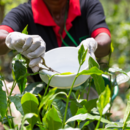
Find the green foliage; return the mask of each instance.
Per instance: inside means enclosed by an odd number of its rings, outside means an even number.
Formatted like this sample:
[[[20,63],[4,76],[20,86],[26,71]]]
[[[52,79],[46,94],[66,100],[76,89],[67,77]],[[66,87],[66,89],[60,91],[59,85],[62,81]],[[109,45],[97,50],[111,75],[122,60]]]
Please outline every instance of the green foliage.
[[[94,80],[94,84],[97,92],[99,95],[105,90],[105,83],[101,75],[97,75],[93,74],[94,75],[90,75],[92,76]]]
[[[82,44],[78,52],[78,57],[79,65],[82,65],[84,62],[86,58],[87,50],[86,51],[83,45]]]
[[[3,119],[5,115],[7,110],[7,104],[6,95],[5,91],[2,90],[3,84],[1,80],[0,81],[0,114],[2,117]]]
[[[56,108],[52,106],[52,108],[46,113],[44,117],[43,122],[46,122],[46,124],[48,128],[48,130],[56,130],[62,127],[62,121],[59,116],[58,113],[59,112],[55,109]]]
[[[109,121],[106,117],[109,117],[110,113],[106,113],[110,106],[111,100],[111,92],[109,86],[105,86],[104,80],[101,75],[104,74],[110,74],[100,70],[97,62],[90,56],[89,63],[89,70],[84,70],[80,73],[80,66],[84,63],[87,52],[82,45],[78,52],[79,68],[77,74],[74,80],[70,90],[56,90],[58,88],[48,89],[49,84],[54,75],[50,77],[46,88],[46,83],[30,83],[25,90],[25,78],[29,75],[26,70],[27,66],[25,59],[22,58],[21,55],[17,55],[13,60],[13,64],[14,78],[17,82],[21,89],[22,95],[9,96],[9,100],[14,103],[17,109],[23,114],[23,118],[21,124],[21,130],[32,130],[34,125],[36,125],[42,130],[70,130],[94,130],[98,130],[98,129],[101,121],[105,126],[99,130],[115,128],[130,128],[128,122],[129,124],[129,101],[124,118],[124,123],[120,122],[118,123]],[[98,99],[94,99],[87,101],[87,99],[83,99],[81,95],[84,95],[87,87],[91,88],[91,80],[88,80],[88,83],[78,87],[78,88],[73,89],[73,86],[76,80],[79,75],[92,75],[97,91],[99,95]],[[120,72],[126,75],[126,72],[119,68],[117,69],[111,69],[108,71]],[[39,92],[43,89],[45,89],[45,95],[39,95]],[[25,128],[24,124],[27,119],[29,125]],[[15,126],[10,126],[10,128],[15,129]],[[95,127],[94,121],[98,122]],[[4,118],[0,117],[2,121],[2,123]],[[18,68],[21,69],[21,71],[18,71]],[[10,118],[7,118],[8,123]],[[2,81],[1,83],[1,90],[2,88]],[[104,115],[104,118],[101,116]],[[88,92],[87,94],[89,94],[89,90]],[[0,99],[0,103],[2,102]]]
[[[46,84],[43,82],[36,82],[28,84],[26,88],[24,89],[23,93],[30,92],[30,93],[38,95],[44,88],[45,90]]]
[[[38,108],[39,102],[38,100],[33,94],[29,93],[25,93],[22,98],[21,101],[22,107],[25,115],[31,113],[35,113],[37,116],[38,112]],[[29,119],[28,120],[29,124],[30,123],[32,129],[33,127],[37,121],[38,119],[38,118],[34,116],[35,117],[33,117]]]
[[[130,122],[130,97],[127,102],[127,107],[124,115],[123,122],[124,122],[123,129],[125,129],[127,123],[128,125]]]
[[[19,78],[27,73],[27,65],[26,60],[21,56],[23,55],[19,54],[17,55],[13,58],[12,65],[13,72],[15,79],[18,84],[18,86],[20,90],[21,94],[24,90],[27,82],[27,78],[25,77],[24,77],[20,79]]]
[[[28,25],[23,29],[22,33],[27,34],[28,34],[27,27],[28,29]]]
[[[100,114],[102,117],[103,111],[104,109],[109,102],[110,102],[111,94],[109,87],[110,86],[106,86],[105,90],[103,90],[105,91],[101,93],[97,101],[97,107]]]
[[[52,98],[55,93],[55,92],[57,88],[52,88],[54,89],[50,90],[48,94],[46,95],[48,96],[44,96],[41,101],[40,103],[39,110],[42,110],[40,109],[44,106],[42,105],[47,105],[49,100]]]
[[[31,130],[32,128],[30,124],[28,127],[29,128],[26,127],[26,128],[24,126],[25,120],[32,120],[33,116],[35,118],[39,117],[35,114],[33,113],[29,113],[25,115],[22,120],[21,125],[21,130],[27,130],[26,129],[27,128],[27,129],[28,130]]]
[[[85,103],[86,110],[89,112],[91,112],[91,111],[95,106],[96,108],[96,103],[97,99],[94,99],[87,101],[87,103]]]
[[[9,97],[10,101],[14,103],[17,110],[23,115],[24,115],[23,109],[21,103],[21,99],[22,95],[18,95],[20,94],[12,96]]]
[[[5,15],[13,8],[17,7],[18,5],[23,3],[28,1],[26,0],[1,0],[0,3],[1,5],[5,5]]]
[[[79,120],[81,121],[85,121],[86,119],[93,120],[100,120],[101,118],[101,122],[110,124],[114,124],[106,119],[102,118],[99,116],[94,116],[88,113],[85,114],[79,114],[72,117],[67,120],[66,123]]]
[[[109,0],[109,2],[106,0],[100,0],[104,8],[106,17],[106,21],[110,30],[111,34],[112,42],[114,48],[114,52],[112,54],[111,61],[111,65],[116,64],[120,67],[126,70],[127,71],[129,71],[130,69],[129,63],[130,61],[129,54],[130,56],[130,48],[127,46],[129,46],[130,36],[130,10],[129,6],[130,2],[129,0]]]

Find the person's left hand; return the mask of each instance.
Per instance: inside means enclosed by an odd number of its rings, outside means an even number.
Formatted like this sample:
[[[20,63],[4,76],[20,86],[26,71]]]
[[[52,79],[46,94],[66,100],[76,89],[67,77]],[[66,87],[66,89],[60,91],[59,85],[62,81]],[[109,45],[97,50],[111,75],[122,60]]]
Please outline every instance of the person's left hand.
[[[87,50],[91,53],[92,51],[94,53],[96,50],[98,45],[95,39],[93,38],[88,38],[84,40],[83,40],[78,47],[78,50],[83,43],[85,49],[89,49]]]

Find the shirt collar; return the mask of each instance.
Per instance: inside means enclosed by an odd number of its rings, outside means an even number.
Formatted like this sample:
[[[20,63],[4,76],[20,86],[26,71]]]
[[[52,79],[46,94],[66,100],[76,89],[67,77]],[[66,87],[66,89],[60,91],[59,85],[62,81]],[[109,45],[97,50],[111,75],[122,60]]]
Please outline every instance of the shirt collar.
[[[46,26],[56,26],[56,24],[51,15],[48,9],[43,1],[44,0],[32,0],[31,2],[33,15],[34,21],[35,23],[40,24]],[[69,23],[73,21],[76,17],[81,15],[80,7],[80,3],[79,0],[69,0],[69,8],[68,12],[67,23]]]

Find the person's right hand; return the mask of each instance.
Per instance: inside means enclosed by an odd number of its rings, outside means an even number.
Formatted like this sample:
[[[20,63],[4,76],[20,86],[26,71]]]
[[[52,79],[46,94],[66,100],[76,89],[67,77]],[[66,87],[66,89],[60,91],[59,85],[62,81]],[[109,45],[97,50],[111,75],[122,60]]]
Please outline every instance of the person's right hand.
[[[38,35],[29,35],[23,34],[19,32],[12,32],[11,34],[10,32],[6,38],[6,41],[5,42],[8,47],[13,50],[17,50],[16,51],[21,53],[22,54],[30,60],[29,66],[33,71],[34,72],[40,71],[39,70],[39,63],[42,63],[42,58],[40,57],[44,57],[44,54],[46,49],[46,45],[43,39]]]

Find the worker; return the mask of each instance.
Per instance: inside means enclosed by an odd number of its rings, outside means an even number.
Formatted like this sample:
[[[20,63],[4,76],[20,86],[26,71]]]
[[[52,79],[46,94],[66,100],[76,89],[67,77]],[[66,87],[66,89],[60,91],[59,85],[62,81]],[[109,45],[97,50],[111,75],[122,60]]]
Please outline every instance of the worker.
[[[79,46],[83,44],[85,48],[91,47],[97,58],[103,57],[109,54],[110,52],[111,35],[107,25],[105,21],[105,17],[104,13],[103,8],[99,0],[29,0],[27,3],[21,4],[17,7],[11,10],[5,17],[0,27],[0,55],[5,54],[11,50],[15,50],[23,55],[30,60],[29,67],[35,72],[39,71],[39,65],[42,61],[42,57],[44,57],[45,52],[52,49],[63,46]],[[20,33],[26,26],[28,24],[28,35]],[[41,81],[40,78],[35,76],[34,81]]]

